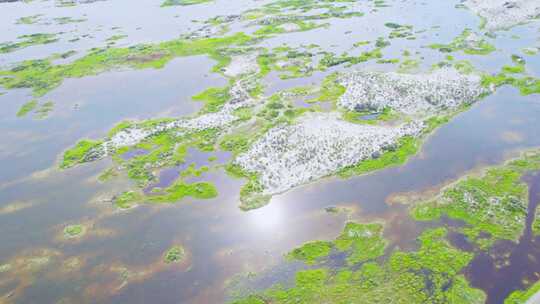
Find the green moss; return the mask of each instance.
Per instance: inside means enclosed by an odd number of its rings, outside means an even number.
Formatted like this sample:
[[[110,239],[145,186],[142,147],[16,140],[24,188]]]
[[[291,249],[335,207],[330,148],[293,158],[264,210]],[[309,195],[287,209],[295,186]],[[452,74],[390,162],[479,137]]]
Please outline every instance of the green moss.
[[[165,263],[181,263],[185,256],[185,250],[182,246],[178,245],[174,245],[176,246],[173,246],[165,253],[164,258]]]
[[[18,116],[16,117],[22,117],[24,116],[35,109],[37,105],[37,100],[32,100],[22,105],[16,115]]]
[[[72,148],[67,150],[64,154],[62,163],[60,164],[60,168],[65,169],[73,166],[77,164],[83,163],[87,161],[88,153],[101,145],[101,141],[85,140],[81,140]]]
[[[302,261],[308,264],[313,264],[318,260],[329,255],[332,248],[332,243],[325,241],[315,241],[313,242],[309,242],[300,247],[295,249],[287,255],[288,257],[294,259]]]

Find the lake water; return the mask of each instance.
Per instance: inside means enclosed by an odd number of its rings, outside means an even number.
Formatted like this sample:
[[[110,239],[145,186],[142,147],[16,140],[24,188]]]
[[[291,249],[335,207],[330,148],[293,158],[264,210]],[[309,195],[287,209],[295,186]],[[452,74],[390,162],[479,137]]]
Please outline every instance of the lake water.
[[[385,235],[394,247],[414,248],[415,239],[424,227],[408,218],[406,207],[388,203],[395,194],[436,189],[482,166],[498,164],[521,149],[540,146],[540,99],[537,95],[521,96],[515,88],[504,87],[454,118],[427,139],[420,152],[405,165],[350,179],[328,178],[273,197],[270,205],[247,212],[239,210],[239,190],[244,181],[229,178],[223,171],[205,173],[204,177],[217,185],[219,196],[209,200],[186,199],[176,204],[150,205],[119,211],[104,198],[134,186],[125,176],[102,184],[95,178],[112,163],[109,159],[63,171],[55,169],[61,153],[82,138],[101,138],[117,123],[123,120],[181,116],[195,113],[202,106],[189,98],[209,87],[227,85],[226,78],[210,71],[215,62],[204,56],[176,58],[162,69],[109,71],[100,75],[68,80],[42,98],[55,101],[55,109],[48,119],[17,118],[15,112],[32,97],[28,90],[11,90],[0,96],[0,233],[0,265],[16,257],[37,256],[45,252],[53,253],[45,267],[33,272],[21,271],[16,275],[0,274],[0,301],[19,303],[221,303],[227,299],[226,282],[238,274],[260,271],[283,264],[283,254],[309,240],[336,238],[349,218],[344,214],[330,214],[323,209],[330,206],[350,207],[353,211],[352,219],[387,220]],[[162,8],[157,1],[108,0],[68,7],[56,7],[53,1],[0,3],[0,41],[12,41],[22,34],[64,31],[59,42],[0,55],[0,65],[7,66],[22,60],[42,58],[54,53],[75,50],[81,55],[93,47],[103,46],[110,35],[121,33],[128,36],[117,45],[171,40],[198,27],[191,20],[205,20],[214,16],[238,13],[270,1],[241,1],[219,0],[208,4]],[[426,30],[415,40],[396,40],[384,53],[398,56],[403,49],[415,49],[414,58],[423,58],[421,67],[429,67],[445,56],[421,47],[430,43],[450,41],[466,27],[476,28],[480,20],[466,9],[453,9],[459,1],[389,1],[390,7],[359,18],[330,20],[331,26],[306,32],[285,34],[260,42],[266,47],[307,45],[313,43],[339,54],[350,49],[353,43],[362,40],[373,40],[388,30],[383,24],[389,22],[413,25],[415,30]],[[510,265],[494,270],[492,258],[487,255],[477,257],[466,271],[473,285],[488,293],[488,303],[499,303],[513,289],[523,287],[522,279],[537,280],[540,272],[538,239],[524,234],[519,244],[500,244],[495,251],[510,254]],[[469,59],[484,71],[496,72],[503,63],[511,64],[510,55],[538,43],[538,23],[531,23],[499,34],[494,41],[498,50],[489,56],[456,55],[456,59]],[[18,17],[41,14],[44,19],[67,16],[88,19],[84,22],[65,25],[14,25]],[[269,74],[266,95],[289,87],[320,82],[327,73],[316,73],[308,79],[283,80]],[[181,243],[188,252],[188,261],[177,266],[162,267],[163,253],[174,243]],[[91,228],[82,241],[59,241],[65,224],[84,223]],[[540,56],[526,56],[528,73],[540,77]],[[157,185],[166,187],[177,172],[161,172],[162,179]],[[531,197],[538,198],[538,175],[531,178]],[[200,165],[209,155],[193,150],[189,153]],[[66,270],[65,263],[75,257],[80,264],[76,271]],[[70,44],[67,40],[86,33],[93,35]],[[227,161],[229,154],[218,156],[218,163]],[[14,211],[5,208],[14,204],[21,209]],[[370,68],[370,62],[352,68]]]

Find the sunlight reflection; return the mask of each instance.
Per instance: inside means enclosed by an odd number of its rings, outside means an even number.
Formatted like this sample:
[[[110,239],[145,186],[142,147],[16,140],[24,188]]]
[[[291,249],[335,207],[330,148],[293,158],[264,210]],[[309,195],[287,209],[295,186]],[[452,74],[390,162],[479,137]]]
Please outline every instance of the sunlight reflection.
[[[273,230],[279,226],[283,222],[284,218],[284,211],[282,205],[278,202],[274,200],[272,203],[264,207],[254,210],[248,212],[249,217],[249,221],[252,227],[262,230],[267,230],[271,229]]]

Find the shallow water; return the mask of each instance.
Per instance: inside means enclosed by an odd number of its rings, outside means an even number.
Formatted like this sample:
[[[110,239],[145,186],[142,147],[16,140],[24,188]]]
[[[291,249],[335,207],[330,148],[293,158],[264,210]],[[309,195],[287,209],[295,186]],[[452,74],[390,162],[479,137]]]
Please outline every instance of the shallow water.
[[[473,286],[486,290],[488,295],[488,301],[491,303],[503,303],[505,298],[513,291],[517,289],[525,289],[528,283],[537,281],[540,277],[539,268],[540,270],[540,237],[532,235],[532,224],[534,220],[536,208],[540,202],[540,172],[536,172],[528,174],[524,177],[524,181],[529,185],[529,203],[525,229],[517,244],[513,242],[507,241],[498,243],[489,253],[482,253],[475,257],[475,258],[468,267],[466,273]]]
[[[516,89],[504,87],[453,119],[427,139],[420,153],[405,165],[346,180],[331,178],[303,186],[274,197],[269,205],[246,213],[238,209],[241,180],[232,179],[221,171],[205,174],[205,179],[217,184],[219,197],[208,200],[188,199],[177,204],[146,205],[120,212],[105,199],[134,185],[124,176],[102,185],[95,178],[112,163],[106,160],[63,171],[56,170],[57,156],[81,138],[102,138],[112,126],[123,120],[190,115],[202,107],[189,98],[209,87],[227,85],[226,79],[210,71],[215,62],[204,56],[177,58],[161,69],[111,71],[100,75],[68,80],[42,98],[55,101],[55,108],[49,119],[15,118],[15,112],[32,97],[28,90],[14,90],[0,96],[3,109],[0,113],[0,208],[19,203],[26,207],[17,211],[0,213],[0,264],[16,256],[33,255],[41,249],[54,249],[59,253],[43,271],[11,278],[0,273],[0,294],[13,293],[17,303],[56,303],[61,300],[78,303],[221,303],[227,298],[225,282],[236,275],[283,265],[283,254],[306,241],[317,239],[334,239],[348,219],[387,220],[385,235],[395,247],[414,249],[416,236],[426,227],[408,218],[406,206],[388,204],[392,195],[436,189],[481,166],[497,164],[520,149],[540,146],[540,102],[537,95],[522,97]],[[10,65],[21,60],[44,57],[53,53],[74,49],[83,54],[92,47],[103,46],[106,38],[118,33],[129,35],[117,45],[173,39],[198,27],[191,20],[203,20],[217,15],[236,14],[264,3],[259,1],[219,1],[199,6],[160,8],[156,1],[109,0],[67,8],[56,8],[52,1],[0,4],[1,41],[15,40],[20,34],[66,31],[58,43],[32,47],[0,56],[0,65]],[[415,30],[428,29],[415,40],[396,40],[384,52],[390,57],[399,55],[404,49],[418,48],[423,68],[440,61],[445,55],[419,47],[434,42],[448,42],[466,27],[477,28],[479,19],[466,10],[455,10],[453,1],[395,1],[390,8],[359,18],[331,21],[331,26],[307,32],[279,35],[260,44],[269,47],[314,43],[337,53],[350,50],[354,42],[374,39],[389,31],[379,20],[414,25]],[[510,265],[495,270],[491,256],[479,255],[467,271],[473,285],[486,290],[489,303],[497,303],[512,290],[523,286],[521,279],[538,280],[540,265],[528,257],[540,258],[539,241],[526,233],[518,245],[502,243],[495,251],[510,255]],[[486,71],[497,71],[501,64],[511,63],[509,55],[536,43],[538,23],[500,33],[495,41],[498,51],[491,56],[456,55],[456,59],[469,59]],[[267,96],[286,88],[317,83],[332,71],[347,69],[341,67],[300,79],[282,80],[272,73],[265,79]],[[13,25],[18,17],[42,13],[45,19],[64,16],[83,17],[89,21],[65,25]],[[181,243],[188,252],[188,264],[164,269],[159,263],[165,251],[174,243]],[[81,241],[68,242],[57,239],[65,224],[84,222],[95,228]],[[166,187],[177,177],[179,167],[161,171],[159,182],[153,186]],[[191,150],[186,164],[210,165],[207,154]],[[82,260],[80,271],[64,272],[61,264],[72,256]],[[283,271],[276,271],[262,286],[268,286],[284,277],[290,277],[294,270],[283,266]],[[528,71],[533,75],[540,75],[540,57],[526,56]],[[354,211],[350,218],[345,214],[332,214],[323,209],[330,206],[345,206]],[[123,286],[121,269],[124,265],[133,271],[130,283]],[[85,33],[94,35],[71,44],[66,40]],[[224,164],[231,155],[219,153],[217,164]],[[538,177],[531,184],[532,197],[537,195]],[[367,62],[352,68],[382,68]],[[511,39],[514,34],[526,39]],[[245,30],[240,24],[233,29]],[[117,14],[128,9],[130,14]],[[403,11],[416,13],[404,16]]]

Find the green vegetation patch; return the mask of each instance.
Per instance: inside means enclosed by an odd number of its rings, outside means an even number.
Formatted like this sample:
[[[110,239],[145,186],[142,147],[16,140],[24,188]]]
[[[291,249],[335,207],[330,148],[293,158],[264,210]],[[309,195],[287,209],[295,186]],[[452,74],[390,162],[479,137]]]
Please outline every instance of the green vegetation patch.
[[[308,264],[314,264],[317,260],[327,256],[330,254],[332,247],[332,243],[325,241],[315,241],[306,243],[300,247],[295,249],[287,255],[291,258],[302,261]]]
[[[527,289],[525,290],[518,290],[513,292],[505,299],[504,304],[520,304],[527,303],[527,301],[533,297],[536,293],[540,292],[540,281],[534,284]]]
[[[347,264],[352,265],[371,260],[383,255],[388,242],[382,238],[382,232],[383,226],[379,224],[360,224],[352,222],[347,223],[343,232],[334,242],[336,247],[340,251],[347,251],[351,253],[347,258]]]
[[[240,191],[240,209],[245,211],[259,208],[269,203],[271,197],[266,195],[261,195],[262,187],[257,174],[245,171],[240,166],[232,164],[226,165],[226,172],[231,176],[237,178],[244,178],[248,180],[243,186]]]
[[[218,112],[226,102],[230,99],[229,91],[231,87],[227,86],[222,88],[210,88],[192,97],[193,100],[203,102],[205,105],[202,112]]]
[[[300,32],[307,31],[327,26],[327,24],[319,24],[315,22],[299,20],[293,20],[289,22],[280,21],[282,22],[276,22],[269,24],[265,25],[253,33],[258,36],[265,36],[285,33],[292,32]]]
[[[289,258],[299,260],[309,264],[314,264],[321,261],[321,259],[328,256],[334,249],[339,252],[345,252],[347,255],[346,262],[350,266],[375,259],[383,255],[388,242],[382,238],[383,225],[377,223],[369,224],[363,224],[352,222],[348,222],[340,236],[335,241],[319,241],[309,242],[300,247],[295,249],[287,255]]]
[[[447,231],[443,227],[425,231],[418,239],[420,248],[416,251],[408,252],[397,250],[393,251],[388,258],[380,261],[368,260],[354,266],[332,269],[322,266],[296,272],[294,285],[286,287],[280,284],[232,302],[236,304],[271,303],[381,303],[483,303],[486,298],[482,291],[472,288],[460,272],[472,259],[472,254],[461,251],[451,246],[446,239]],[[361,246],[362,252],[377,252],[369,258],[379,256],[381,244],[387,242],[380,237],[381,226],[377,224],[367,224],[349,223],[339,238],[335,242],[349,238],[371,239],[375,236],[379,241],[365,243]],[[368,231],[374,235],[367,236]]]
[[[391,44],[389,42],[382,39],[378,39],[375,44],[375,48],[371,50],[362,52],[359,56],[353,56],[346,53],[340,55],[336,55],[333,53],[326,53],[324,57],[320,60],[319,65],[319,69],[324,70],[328,68],[343,64],[344,64],[348,67],[361,63],[367,62],[373,60],[379,60],[383,58],[382,50]]]
[[[192,197],[198,199],[210,199],[216,197],[218,193],[215,185],[209,182],[198,182],[190,184],[187,184],[183,182],[177,182],[170,187],[166,188],[163,194],[159,195],[153,195],[148,197],[148,200],[151,202],[161,203],[174,202],[178,201],[187,196]]]
[[[410,157],[418,152],[419,146],[419,140],[409,136],[407,136],[400,139],[396,147],[393,146],[388,148],[380,157],[366,160],[359,162],[357,165],[345,167],[337,173],[340,177],[347,178],[358,175],[360,175],[385,168],[404,164]]]
[[[38,103],[37,104],[37,100],[32,100],[22,105],[16,115],[18,116],[16,117],[22,117],[26,115],[35,109]]]
[[[30,24],[34,24],[38,22],[43,15],[41,14],[35,14],[37,15],[25,16],[21,17],[17,19],[16,24],[26,24],[26,25]]]
[[[21,88],[28,88],[32,89],[34,96],[42,96],[58,86],[67,78],[77,78],[94,75],[110,70],[124,67],[139,68],[161,68],[173,58],[206,54],[219,62],[228,60],[219,52],[222,48],[233,45],[245,44],[251,41],[251,37],[240,32],[234,35],[225,37],[188,40],[179,39],[153,44],[138,45],[124,48],[109,48],[95,49],[85,56],[71,63],[56,65],[52,63],[53,57],[45,59],[24,61],[10,70],[0,71],[0,84],[8,89]]]
[[[50,101],[48,101],[42,104],[35,110],[36,116],[39,119],[43,119],[47,117],[54,108],[54,102]]]
[[[84,235],[86,231],[86,228],[82,225],[69,225],[64,228],[64,237],[67,238],[75,238],[80,237]]]
[[[514,76],[508,75],[507,72],[503,72],[495,75],[484,75],[482,79],[482,84],[487,87],[493,86],[497,87],[505,85],[510,85],[515,87],[519,90],[522,95],[540,94],[540,80],[534,77],[528,76],[518,78]],[[516,71],[514,69],[513,73]]]
[[[472,55],[486,55],[491,53],[496,50],[494,46],[481,37],[476,34],[469,29],[465,29],[464,31],[449,44],[433,44],[428,47],[433,49],[437,49],[441,52],[445,52],[447,53],[451,52],[462,51],[467,54]]]
[[[185,249],[180,245],[177,245],[173,246],[165,253],[164,258],[165,263],[178,263],[182,262],[185,257]]]
[[[516,55],[512,55],[513,66],[506,65],[502,67],[501,72],[494,74],[486,74],[482,75],[482,84],[486,87],[499,87],[505,85],[510,85],[517,88],[522,95],[540,94],[540,79],[528,75],[524,75],[526,71],[525,67],[526,61],[520,56]]]
[[[47,44],[56,42],[58,39],[55,34],[37,33],[36,34],[24,35],[17,37],[22,41],[16,42],[8,42],[0,43],[0,53],[8,53],[16,51],[30,46]],[[0,72],[0,76],[2,75]]]
[[[346,92],[346,88],[340,84],[338,79],[339,75],[338,73],[333,73],[325,78],[322,83],[319,96],[309,101],[312,102],[330,102],[335,105],[341,96]]]
[[[165,0],[162,4],[161,6],[163,7],[174,6],[186,6],[199,4],[211,2],[214,0]]]
[[[56,23],[56,24],[61,25],[73,23],[78,23],[86,21],[88,19],[82,18],[78,19],[70,17],[58,17],[53,19]]]
[[[385,168],[401,165],[407,162],[409,158],[417,153],[425,136],[429,134],[438,127],[448,122],[454,113],[447,116],[436,116],[430,118],[425,122],[427,126],[423,131],[423,137],[415,138],[416,137],[406,136],[401,138],[396,145],[389,146],[379,157],[366,160],[364,160],[355,165],[346,167],[338,172],[338,177],[347,178],[357,175],[361,175]]]
[[[105,182],[110,180],[119,175],[119,173],[113,168],[109,168],[104,171],[98,176],[98,181],[101,182]]]
[[[488,248],[497,240],[503,239],[517,241],[524,229],[528,205],[528,188],[526,183],[521,180],[522,176],[529,171],[540,169],[540,153],[526,153],[522,158],[509,162],[503,166],[490,168],[481,176],[472,176],[464,178],[449,187],[435,200],[418,204],[412,208],[411,213],[416,220],[428,221],[437,220],[443,215],[453,219],[464,221],[467,225],[458,229],[481,248]],[[540,230],[540,221],[536,220],[533,224],[533,231],[537,234]]]
[[[101,141],[87,140],[81,140],[73,147],[69,149],[64,153],[62,162],[59,167],[63,169],[69,168],[75,165],[90,161],[92,160],[92,153],[89,153],[98,149],[101,145]]]
[[[82,140],[74,147],[64,152],[64,159],[60,167],[65,168],[102,158],[106,154],[111,155],[116,167],[120,168],[127,173],[128,177],[137,183],[138,189],[126,191],[113,198],[115,205],[121,208],[128,208],[139,203],[175,203],[186,197],[190,197],[198,199],[209,199],[218,196],[217,189],[213,183],[203,181],[191,183],[186,180],[191,177],[200,177],[211,169],[207,166],[199,166],[195,163],[185,163],[190,148],[203,152],[209,152],[214,151],[221,132],[218,128],[212,128],[200,130],[188,130],[181,128],[173,128],[154,133],[143,139],[135,145],[116,148],[112,145],[104,145],[103,142],[108,142],[110,138],[129,128],[153,130],[176,120],[165,118],[144,121],[139,123],[126,121],[120,123],[110,130],[107,138],[103,141]],[[160,170],[178,168],[178,175],[171,185],[163,188],[153,186],[158,180]],[[114,167],[106,170],[97,178],[101,181],[106,181],[119,174]],[[132,151],[138,152],[128,157],[124,155]]]

